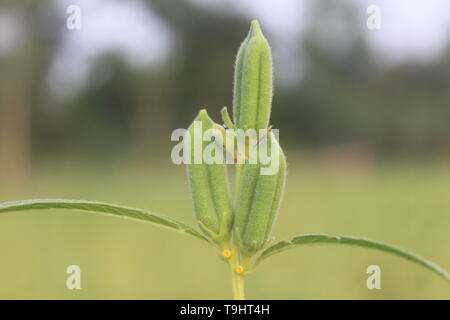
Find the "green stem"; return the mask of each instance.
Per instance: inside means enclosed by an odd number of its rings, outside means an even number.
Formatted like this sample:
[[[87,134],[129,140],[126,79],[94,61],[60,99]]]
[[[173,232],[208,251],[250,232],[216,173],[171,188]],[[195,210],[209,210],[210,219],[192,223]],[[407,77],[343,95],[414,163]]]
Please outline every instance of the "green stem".
[[[233,295],[233,299],[236,300],[245,300],[244,287],[244,278],[243,276],[236,273],[234,269],[232,269],[232,275]]]
[[[233,299],[236,300],[245,300],[244,287],[244,276],[241,274],[237,272],[237,267],[241,267],[242,269],[242,266],[240,266],[239,256],[239,252],[238,251],[237,246],[233,246],[232,249],[232,254],[230,258],[229,263],[230,267],[233,292]]]
[[[235,203],[237,202],[240,189],[241,176],[242,172],[243,166],[242,164],[236,164],[235,169],[236,167],[235,174],[235,184],[234,197]]]

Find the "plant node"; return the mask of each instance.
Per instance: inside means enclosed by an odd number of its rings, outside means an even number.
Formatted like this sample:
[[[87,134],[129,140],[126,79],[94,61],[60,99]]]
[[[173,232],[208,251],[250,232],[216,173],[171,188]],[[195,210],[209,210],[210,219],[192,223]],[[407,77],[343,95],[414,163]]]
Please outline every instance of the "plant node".
[[[241,265],[237,265],[235,268],[235,272],[238,274],[242,275],[244,273],[244,269]]]
[[[230,258],[232,254],[231,250],[227,249],[225,249],[222,251],[222,255],[225,259],[229,259]]]

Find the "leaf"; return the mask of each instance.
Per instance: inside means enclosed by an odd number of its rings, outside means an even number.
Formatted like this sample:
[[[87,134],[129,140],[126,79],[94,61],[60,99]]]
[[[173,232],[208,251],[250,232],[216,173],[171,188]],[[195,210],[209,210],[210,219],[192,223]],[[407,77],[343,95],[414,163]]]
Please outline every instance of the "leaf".
[[[54,199],[38,199],[34,200],[27,200],[11,202],[0,203],[0,213],[30,210],[53,209],[65,209],[83,211],[109,215],[113,215],[138,220],[156,225],[162,226],[182,233],[187,234],[208,242],[207,238],[194,229],[169,217],[151,212],[146,210],[99,202],[93,201],[74,200]]]
[[[299,246],[313,244],[324,244],[322,243],[349,245],[358,246],[368,248],[375,249],[396,255],[416,263],[436,273],[445,279],[450,282],[450,275],[446,270],[434,263],[410,251],[385,243],[364,238],[349,236],[332,236],[324,234],[307,234],[294,237],[291,241],[281,241],[265,249],[255,262],[255,266],[267,258],[273,255],[294,247]]]

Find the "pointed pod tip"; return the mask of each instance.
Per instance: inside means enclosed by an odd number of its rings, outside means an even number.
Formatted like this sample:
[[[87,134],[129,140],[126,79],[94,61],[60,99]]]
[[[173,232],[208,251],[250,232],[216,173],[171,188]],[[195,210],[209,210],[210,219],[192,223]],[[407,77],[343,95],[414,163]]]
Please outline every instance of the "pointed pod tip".
[[[258,35],[262,35],[262,31],[259,23],[258,20],[255,19],[251,21],[250,33],[255,36]]]
[[[211,119],[206,109],[201,109],[198,114],[197,117],[199,119],[206,119],[210,120]]]
[[[257,19],[253,19],[251,22],[252,26],[259,27],[259,23]]]
[[[195,120],[202,121],[212,122],[212,119],[210,118],[206,109],[201,109],[195,119]]]

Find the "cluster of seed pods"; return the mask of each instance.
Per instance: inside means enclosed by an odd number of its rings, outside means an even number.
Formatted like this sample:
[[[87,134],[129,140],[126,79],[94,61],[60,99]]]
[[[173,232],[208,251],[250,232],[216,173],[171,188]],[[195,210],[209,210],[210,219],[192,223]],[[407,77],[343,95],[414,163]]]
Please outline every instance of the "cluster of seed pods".
[[[218,141],[223,144],[224,149],[228,150],[226,135],[227,130],[241,131],[266,129],[266,133],[256,140],[255,148],[264,142],[270,156],[274,155],[277,162],[277,170],[271,174],[262,174],[262,169],[267,165],[258,158],[256,162],[251,162],[248,157],[244,157],[244,163],[235,164],[236,180],[233,198],[229,189],[225,162],[211,164],[190,162],[187,167],[196,218],[203,232],[226,253],[230,247],[237,248],[244,260],[250,258],[267,244],[282,198],[286,175],[286,159],[277,139],[269,127],[273,90],[272,62],[271,51],[257,21],[253,21],[248,35],[240,46],[236,60],[234,80],[233,113],[234,124],[225,109],[222,114],[226,128],[214,122],[207,114],[205,110],[201,111],[187,132],[193,137],[195,124],[201,124],[203,131],[214,127],[219,133]],[[194,144],[191,145],[191,161],[195,150]],[[244,150],[250,150],[254,147],[248,146]],[[201,151],[207,146],[201,144]]]

